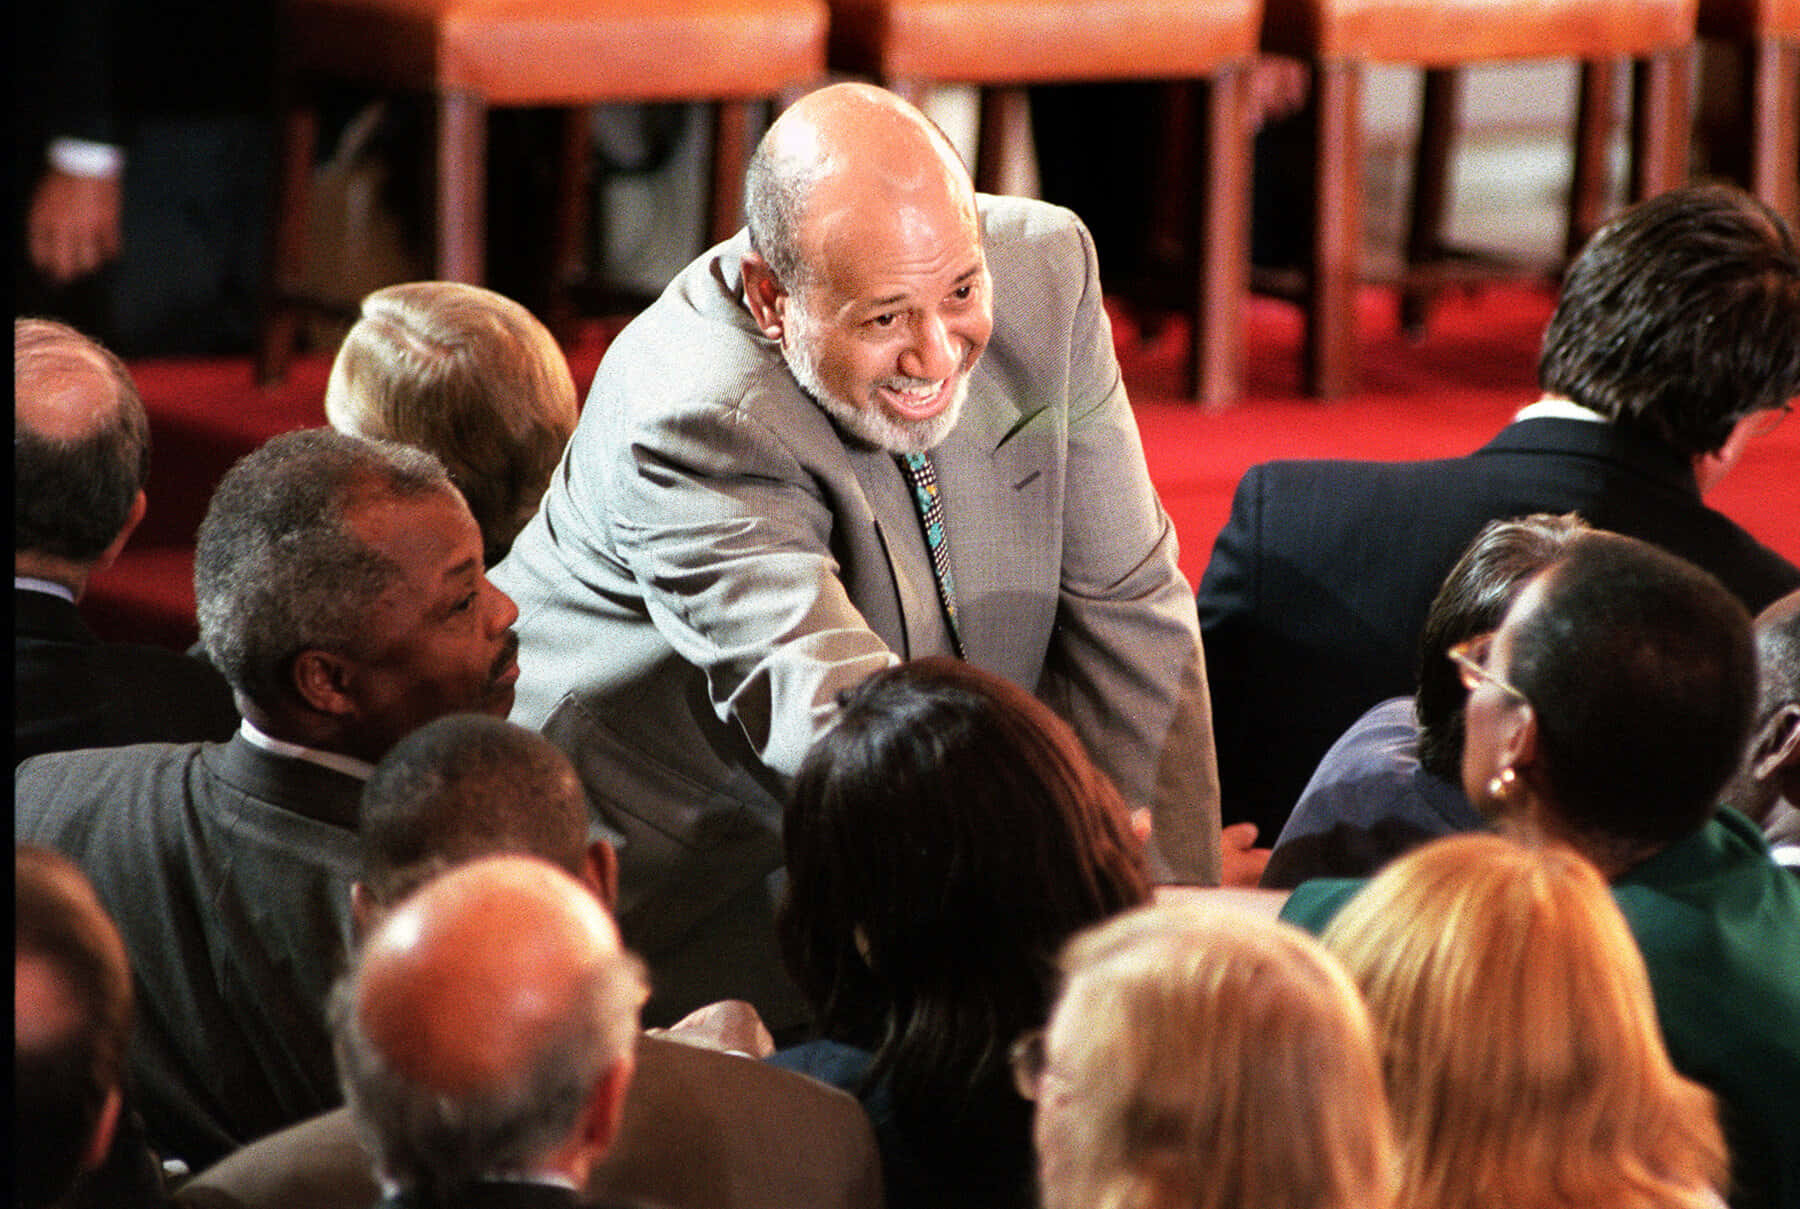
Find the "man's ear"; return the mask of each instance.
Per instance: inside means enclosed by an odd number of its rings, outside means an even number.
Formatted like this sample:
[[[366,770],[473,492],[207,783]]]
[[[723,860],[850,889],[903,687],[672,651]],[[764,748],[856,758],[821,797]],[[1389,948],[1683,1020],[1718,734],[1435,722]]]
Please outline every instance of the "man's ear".
[[[624,1117],[626,1098],[635,1069],[635,1054],[629,1050],[595,1084],[590,1094],[584,1128],[584,1139],[596,1157],[603,1155],[610,1149],[617,1137]]]
[[[772,269],[758,253],[751,251],[745,253],[742,260],[742,272],[746,303],[763,334],[778,343],[782,340],[785,328],[785,311],[789,296]]]
[[[147,510],[147,495],[141,489],[133,499],[124,523],[117,534],[95,561],[92,567],[93,572],[103,570],[113,565],[137,528],[145,517]]]
[[[352,691],[354,668],[351,661],[335,653],[315,648],[309,648],[299,653],[292,662],[290,674],[293,689],[302,702],[317,712],[339,718],[349,717],[357,712],[359,704]]]
[[[597,896],[610,914],[616,912],[618,893],[618,862],[616,851],[608,840],[601,838],[595,838],[589,842],[586,854],[586,879]]]
[[[1778,709],[1752,738],[1750,753],[1750,772],[1757,781],[1768,781],[1785,768],[1800,765],[1800,703],[1789,702]]]
[[[1528,703],[1520,702],[1505,725],[1505,729],[1499,746],[1500,768],[1512,770],[1520,782],[1530,791],[1534,799],[1544,798],[1549,791],[1541,764],[1539,727],[1534,708]]]
[[[359,880],[353,882],[349,892],[353,943],[358,944],[371,932],[378,921],[379,908],[365,884]]]

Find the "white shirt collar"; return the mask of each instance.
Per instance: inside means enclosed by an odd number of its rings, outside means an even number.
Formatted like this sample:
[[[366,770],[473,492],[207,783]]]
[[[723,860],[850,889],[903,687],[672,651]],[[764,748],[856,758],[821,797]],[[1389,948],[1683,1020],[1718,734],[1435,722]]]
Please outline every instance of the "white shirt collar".
[[[1570,419],[1601,423],[1607,423],[1606,417],[1591,409],[1558,396],[1546,395],[1515,414],[1513,421],[1542,418]]]
[[[37,577],[22,575],[15,575],[15,590],[31,591],[59,597],[71,603],[76,603],[74,594],[66,585]]]
[[[275,755],[307,761],[365,782],[374,770],[374,765],[341,753],[328,752],[281,740],[268,735],[255,726],[247,717],[240,721],[239,733],[247,742]]]

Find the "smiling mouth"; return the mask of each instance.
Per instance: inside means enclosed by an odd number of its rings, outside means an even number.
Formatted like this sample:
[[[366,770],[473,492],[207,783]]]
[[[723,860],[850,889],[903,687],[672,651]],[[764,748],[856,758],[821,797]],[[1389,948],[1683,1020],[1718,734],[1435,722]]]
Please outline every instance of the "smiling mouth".
[[[950,396],[952,378],[921,384],[909,382],[904,385],[894,382],[883,383],[879,388],[891,411],[907,421],[919,421],[929,419],[941,412],[947,404]]]

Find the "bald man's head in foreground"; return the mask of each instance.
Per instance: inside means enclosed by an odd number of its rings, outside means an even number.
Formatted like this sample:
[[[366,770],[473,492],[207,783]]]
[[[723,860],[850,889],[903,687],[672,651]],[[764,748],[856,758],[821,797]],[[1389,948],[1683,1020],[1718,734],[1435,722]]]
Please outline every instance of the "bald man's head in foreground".
[[[79,598],[91,573],[112,563],[144,515],[150,450],[148,414],[124,365],[111,352],[67,325],[47,319],[15,319],[15,573],[61,583]]]
[[[554,1176],[584,1186],[590,1167],[613,1143],[633,1069],[633,1045],[647,988],[640,962],[624,949],[615,925],[591,889],[568,873],[534,857],[507,856],[476,860],[436,878],[384,916],[332,997],[339,1077],[379,1175],[402,1189],[443,1194],[487,1179]]]

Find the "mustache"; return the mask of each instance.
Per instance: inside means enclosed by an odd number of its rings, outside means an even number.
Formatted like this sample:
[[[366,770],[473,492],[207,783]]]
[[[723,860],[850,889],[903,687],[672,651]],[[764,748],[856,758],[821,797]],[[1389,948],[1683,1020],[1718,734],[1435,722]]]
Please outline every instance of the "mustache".
[[[496,681],[505,674],[516,658],[520,647],[520,639],[515,629],[508,629],[504,635],[502,648],[490,670],[490,680]]]

